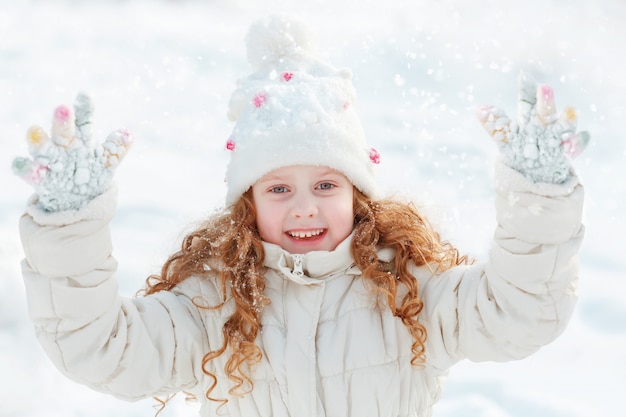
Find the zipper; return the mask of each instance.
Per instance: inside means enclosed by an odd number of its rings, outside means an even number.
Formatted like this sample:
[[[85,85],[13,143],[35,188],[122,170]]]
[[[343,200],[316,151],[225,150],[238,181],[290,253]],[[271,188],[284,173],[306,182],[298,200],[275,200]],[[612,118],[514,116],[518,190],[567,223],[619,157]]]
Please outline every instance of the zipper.
[[[293,257],[294,265],[292,273],[297,276],[300,277],[304,275],[303,270],[303,255],[301,254],[294,254]]]

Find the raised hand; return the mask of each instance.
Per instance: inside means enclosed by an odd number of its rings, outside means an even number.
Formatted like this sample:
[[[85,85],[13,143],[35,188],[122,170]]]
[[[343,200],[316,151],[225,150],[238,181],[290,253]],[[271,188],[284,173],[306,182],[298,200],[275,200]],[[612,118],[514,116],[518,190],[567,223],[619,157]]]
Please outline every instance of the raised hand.
[[[65,105],[58,106],[54,112],[50,136],[40,126],[32,126],[27,133],[27,142],[31,158],[18,157],[13,162],[13,171],[28,183],[33,186],[38,197],[38,206],[48,212],[77,209],[104,192],[110,187],[114,171],[126,154],[133,141],[131,134],[125,129],[120,129],[113,132],[100,144],[93,145],[91,130],[91,117],[93,113],[93,106],[89,97],[82,93],[77,95],[73,108]]]
[[[498,145],[506,164],[520,172],[533,182],[562,183],[569,178],[571,160],[579,155],[588,145],[590,138],[588,132],[576,132],[577,118],[576,110],[568,106],[562,113],[557,114],[553,89],[547,85],[539,85],[526,74],[520,73],[518,80],[519,92],[517,122],[512,122],[502,110],[492,106],[484,106],[478,109],[479,120]]]

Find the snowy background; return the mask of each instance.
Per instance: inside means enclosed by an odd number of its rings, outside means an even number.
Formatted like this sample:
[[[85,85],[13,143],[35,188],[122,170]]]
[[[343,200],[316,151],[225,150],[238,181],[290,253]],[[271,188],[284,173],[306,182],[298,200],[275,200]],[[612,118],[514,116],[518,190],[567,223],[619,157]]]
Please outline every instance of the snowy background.
[[[16,224],[31,190],[9,172],[12,157],[27,154],[23,134],[32,123],[48,127],[54,106],[72,102],[78,90],[90,91],[96,103],[95,124],[101,138],[116,127],[127,126],[136,134],[136,144],[117,174],[120,191],[119,209],[112,226],[122,292],[132,296],[175,248],[184,230],[221,204],[225,192],[223,177],[227,154],[223,147],[230,130],[225,108],[236,79],[249,73],[242,40],[250,21],[271,11],[287,11],[306,18],[318,30],[322,54],[336,65],[352,68],[359,97],[358,105],[371,145],[379,149],[384,159],[377,172],[387,194],[410,196],[426,209],[445,236],[465,252],[484,259],[494,226],[492,172],[496,149],[473,116],[474,105],[495,103],[515,115],[516,77],[520,68],[555,88],[558,108],[573,104],[579,111],[579,127],[592,132],[592,144],[576,163],[587,192],[585,219],[589,231],[581,253],[580,303],[565,335],[527,360],[504,364],[461,364],[454,368],[434,417],[555,417],[622,416],[626,385],[626,262],[623,252],[626,227],[623,211],[626,206],[626,139],[622,134],[626,97],[626,6],[622,0],[427,1],[423,0],[195,1],[34,1],[0,0],[0,417],[153,416],[152,400],[129,404],[91,391],[66,380],[50,365],[35,340],[27,315],[19,265],[22,255]],[[163,416],[193,416],[196,411],[177,397]]]

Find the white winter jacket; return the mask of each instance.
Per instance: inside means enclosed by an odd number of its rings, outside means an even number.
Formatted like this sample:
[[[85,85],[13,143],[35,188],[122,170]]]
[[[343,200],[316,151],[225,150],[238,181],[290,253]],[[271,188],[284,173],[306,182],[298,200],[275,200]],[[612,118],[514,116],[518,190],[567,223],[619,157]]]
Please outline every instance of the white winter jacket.
[[[575,305],[576,257],[583,235],[581,220],[583,190],[575,178],[564,186],[531,184],[509,168],[500,167],[496,185],[497,227],[488,262],[458,267],[435,276],[425,267],[413,267],[425,307],[419,318],[428,331],[425,367],[410,366],[412,340],[404,325],[385,308],[375,308],[372,292],[365,287],[349,253],[350,237],[331,252],[313,252],[302,256],[303,275],[294,274],[294,257],[275,245],[265,244],[267,293],[272,303],[262,312],[262,331],[257,341],[264,355],[260,365],[253,370],[254,390],[242,398],[228,396],[229,382],[222,372],[228,353],[210,362],[210,370],[218,375],[219,383],[212,396],[229,399],[219,415],[254,417],[309,417],[428,416],[438,398],[448,369],[461,359],[506,361],[525,357],[556,338],[565,327]],[[201,416],[216,416],[217,403],[205,400],[205,394],[212,381],[201,371],[203,355],[222,345],[221,326],[233,310],[230,301],[220,310],[200,309],[197,304],[217,305],[220,291],[211,278],[190,277],[173,290],[135,299],[119,297],[108,224],[113,214],[114,199],[109,192],[78,212],[43,215],[31,206],[20,224],[26,258],[23,265],[29,307],[39,340],[55,365],[70,378],[96,389],[129,400],[161,395],[182,390],[193,392],[202,403]],[[393,259],[392,251],[379,251],[381,259]]]

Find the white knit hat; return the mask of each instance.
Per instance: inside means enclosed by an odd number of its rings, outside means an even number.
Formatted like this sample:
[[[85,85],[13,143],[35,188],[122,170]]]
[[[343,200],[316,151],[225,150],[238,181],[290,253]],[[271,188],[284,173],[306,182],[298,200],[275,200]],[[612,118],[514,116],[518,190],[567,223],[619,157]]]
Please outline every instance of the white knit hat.
[[[301,22],[287,16],[272,16],[252,23],[246,38],[247,56],[254,72],[240,81],[230,100],[228,117],[236,122],[226,147],[232,153],[226,174],[227,190],[226,205],[231,205],[261,177],[275,169],[292,165],[328,166],[341,172],[363,193],[372,197],[377,194],[373,165],[379,163],[380,157],[376,150],[367,146],[360,121],[354,107],[355,97],[351,72],[346,69],[337,69],[317,57],[315,35]]]

